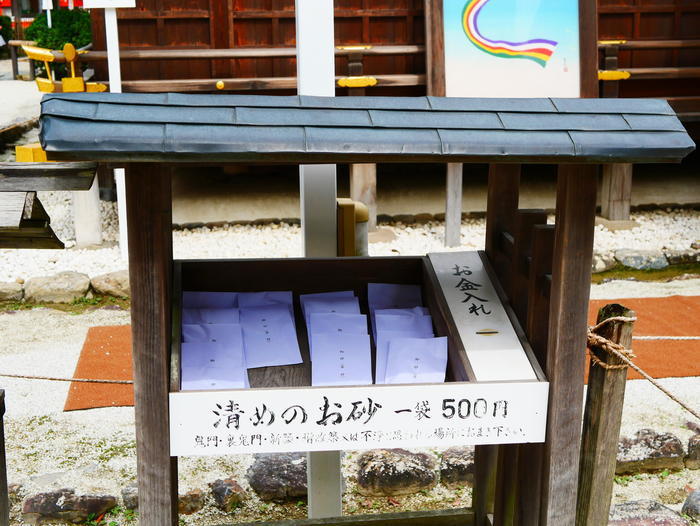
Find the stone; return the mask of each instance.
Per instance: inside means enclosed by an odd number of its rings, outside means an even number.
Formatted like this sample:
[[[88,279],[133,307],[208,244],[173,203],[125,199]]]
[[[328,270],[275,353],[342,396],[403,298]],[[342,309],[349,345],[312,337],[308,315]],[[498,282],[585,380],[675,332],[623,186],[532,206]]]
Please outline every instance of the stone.
[[[672,510],[653,500],[640,500],[636,501],[630,501],[613,506],[610,512],[609,526],[688,526],[688,522],[678,514]]]
[[[195,489],[184,494],[180,494],[178,500],[178,512],[181,514],[189,515],[199,511],[204,508],[206,496],[205,492],[200,489]]]
[[[129,274],[128,270],[121,270],[96,276],[91,279],[91,285],[97,294],[121,297],[130,297],[130,287]]]
[[[604,272],[611,269],[615,267],[617,263],[614,257],[608,255],[602,254],[594,254],[592,262],[592,272],[597,273]]]
[[[689,469],[700,469],[700,434],[695,434],[689,438],[688,443],[687,450],[687,454],[684,460],[685,467]]]
[[[209,484],[216,506],[224,512],[230,512],[239,507],[245,498],[246,494],[242,487],[231,477],[226,479],[219,479]]]
[[[419,213],[414,216],[414,222],[418,224],[425,224],[435,220],[433,215],[428,213]]]
[[[411,224],[415,223],[415,216],[412,214],[399,214],[393,216],[393,221],[398,222],[405,224]]]
[[[21,301],[24,293],[22,285],[18,283],[14,282],[0,282],[0,301]]]
[[[390,242],[396,239],[397,237],[394,231],[391,227],[379,226],[376,230],[368,233],[368,243],[385,243]]]
[[[597,216],[595,220],[595,225],[601,225],[609,231],[612,232],[624,230],[631,230],[640,226],[638,222],[631,220],[612,220],[598,216]]]
[[[82,298],[87,292],[90,285],[90,278],[85,274],[72,271],[65,271],[51,276],[45,276],[32,278],[28,280],[25,286],[25,300],[30,303],[69,303],[76,299]]]
[[[281,218],[281,222],[290,225],[300,225],[301,223],[300,219],[298,218]]]
[[[700,490],[695,490],[688,495],[684,503],[682,508],[681,513],[697,521],[700,521]]]
[[[435,462],[433,458],[423,453],[413,453],[403,449],[378,449],[364,452],[358,459],[357,485],[359,493],[368,496],[391,496],[411,494],[434,487],[437,483],[438,479]]]
[[[262,500],[283,500],[307,496],[307,478],[306,453],[275,453],[273,454],[254,454],[254,462],[248,470],[246,476],[251,487]]]
[[[440,479],[442,483],[449,487],[466,486],[473,486],[474,480],[474,447],[463,447],[452,447],[443,452],[441,460],[440,471]]]
[[[392,216],[387,214],[377,214],[377,223],[391,223],[393,220]]]
[[[668,267],[668,262],[662,251],[658,250],[644,250],[620,249],[615,251],[615,259],[624,266],[640,270],[645,270],[662,269]]]
[[[123,506],[127,509],[133,510],[138,509],[138,485],[134,483],[127,486],[122,489],[121,493]]]
[[[445,222],[445,213],[441,213],[443,212],[434,214],[434,219],[437,221]]]
[[[622,438],[618,444],[616,475],[665,470],[679,470],[684,468],[683,458],[684,454],[682,443],[677,437],[669,433],[657,433],[650,429],[642,429],[636,433],[635,438]]]
[[[47,521],[57,520],[69,523],[84,522],[90,515],[99,516],[117,505],[116,497],[109,495],[76,495],[74,489],[62,489],[55,491],[41,493],[28,497],[24,502],[22,510],[22,519],[30,524],[41,524]]]
[[[668,250],[664,253],[670,265],[676,265],[689,264],[700,263],[700,250]]]
[[[25,491],[24,486],[19,483],[9,483],[8,486],[8,495],[11,506],[12,505],[20,503],[24,497]]]

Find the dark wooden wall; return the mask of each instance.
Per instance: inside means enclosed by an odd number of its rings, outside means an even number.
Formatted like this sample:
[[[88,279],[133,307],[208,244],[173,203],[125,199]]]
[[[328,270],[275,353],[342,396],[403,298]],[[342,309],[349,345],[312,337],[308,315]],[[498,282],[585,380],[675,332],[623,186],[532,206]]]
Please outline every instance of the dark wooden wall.
[[[294,0],[138,0],[136,9],[118,10],[121,49],[262,48],[295,47]],[[387,45],[424,44],[423,0],[335,0],[335,41],[338,46],[362,44]],[[122,61],[122,80],[184,79],[228,77],[247,78],[296,76],[296,67],[294,58],[259,58],[228,60],[198,60]],[[419,54],[407,56],[372,56],[364,58],[364,75],[418,73],[425,73],[425,55]],[[94,50],[105,50],[103,10],[93,10]],[[384,95],[424,95],[425,87],[377,88]],[[348,75],[347,57],[337,57],[336,74]],[[95,64],[98,79],[107,79],[106,63]]]
[[[671,40],[700,39],[700,0],[598,0],[599,22],[599,39],[604,40]],[[619,68],[674,67],[700,66],[700,48],[695,48],[670,49],[621,50],[619,54]],[[653,79],[639,80],[631,79],[620,83],[619,97],[669,96],[700,95],[700,84],[696,78],[684,79]]]

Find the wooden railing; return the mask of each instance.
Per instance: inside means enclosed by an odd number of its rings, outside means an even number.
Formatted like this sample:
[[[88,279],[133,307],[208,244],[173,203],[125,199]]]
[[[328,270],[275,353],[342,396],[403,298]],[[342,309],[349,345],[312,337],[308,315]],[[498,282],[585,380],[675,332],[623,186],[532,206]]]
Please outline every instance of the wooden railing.
[[[347,85],[352,95],[362,95],[366,87],[377,86],[413,86],[425,84],[425,74],[393,74],[365,76],[363,72],[363,60],[364,56],[391,55],[417,55],[425,52],[425,47],[417,45],[373,46],[358,45],[337,47],[335,51],[336,56],[348,56],[348,75],[335,77],[340,86]],[[129,80],[121,82],[125,91],[140,92],[184,91],[209,91],[294,89],[296,85],[296,77],[258,77],[248,78],[177,79],[171,80]],[[294,47],[278,48],[191,49],[124,50],[119,54],[122,60],[252,59],[259,58],[293,58],[297,55]],[[103,61],[107,59],[107,53],[103,51],[90,51],[80,55],[80,60],[86,62]]]
[[[695,49],[700,48],[700,39],[686,39],[684,40],[671,40],[599,41],[599,47],[601,58],[599,76],[601,83],[601,97],[614,98],[619,97],[620,83],[627,80],[669,79],[691,79],[700,78],[700,66],[623,68],[619,67],[619,51],[666,50]],[[698,95],[677,97],[666,98],[682,120],[700,120],[700,89]]]

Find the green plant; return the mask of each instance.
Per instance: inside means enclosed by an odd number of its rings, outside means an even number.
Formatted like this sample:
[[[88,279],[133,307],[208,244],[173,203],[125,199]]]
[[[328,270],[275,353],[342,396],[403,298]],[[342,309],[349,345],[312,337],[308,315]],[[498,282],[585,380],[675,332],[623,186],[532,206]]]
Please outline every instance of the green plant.
[[[81,9],[68,10],[64,9],[52,10],[52,28],[48,28],[46,12],[39,14],[25,32],[25,38],[29,40],[35,40],[38,46],[55,50],[60,50],[67,43],[71,43],[77,48],[85,46],[92,41],[91,24],[89,12]]]
[[[14,38],[14,32],[12,28],[11,19],[9,16],[0,16],[0,35],[6,43]],[[4,46],[0,48],[0,53],[4,55],[9,55],[9,51],[8,47]]]

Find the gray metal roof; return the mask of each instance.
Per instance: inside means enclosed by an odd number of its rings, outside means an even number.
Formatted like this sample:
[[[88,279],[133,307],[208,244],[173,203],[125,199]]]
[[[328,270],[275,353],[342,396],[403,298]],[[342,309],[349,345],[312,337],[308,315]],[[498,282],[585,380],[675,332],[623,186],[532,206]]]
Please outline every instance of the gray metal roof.
[[[42,100],[41,144],[51,157],[117,161],[284,162],[375,162],[382,161],[425,162],[650,162],[679,161],[694,149],[694,144],[666,101],[650,99],[552,99],[335,97],[226,95],[78,93],[46,95]]]

